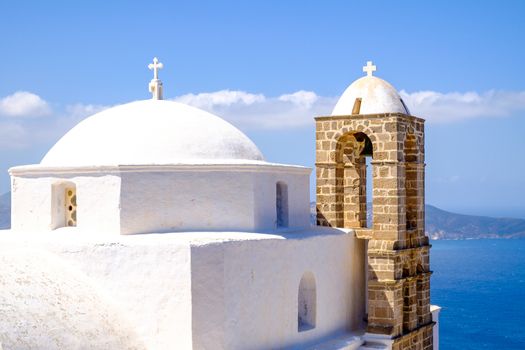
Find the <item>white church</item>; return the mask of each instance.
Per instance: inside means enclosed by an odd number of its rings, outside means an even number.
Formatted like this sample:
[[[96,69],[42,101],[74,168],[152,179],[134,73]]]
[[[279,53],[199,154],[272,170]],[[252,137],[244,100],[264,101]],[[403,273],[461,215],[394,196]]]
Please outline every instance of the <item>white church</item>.
[[[18,166],[10,169],[12,197],[12,228],[0,233],[0,349],[251,349],[392,349],[392,339],[367,332],[367,240],[359,239],[353,229],[315,226],[310,223],[309,179],[312,169],[300,166],[267,162],[257,146],[237,128],[219,117],[194,107],[163,99],[163,86],[157,74],[162,65],[156,58],[149,66],[155,73],[149,87],[152,98],[113,107],[86,118],[64,135],[47,153],[39,164]],[[375,113],[394,112],[388,108],[399,108],[400,95],[386,82],[371,92],[371,85],[363,82],[351,85],[342,97],[359,95]],[[437,329],[435,325],[433,345],[437,349]],[[344,106],[349,101],[340,101],[337,106]]]

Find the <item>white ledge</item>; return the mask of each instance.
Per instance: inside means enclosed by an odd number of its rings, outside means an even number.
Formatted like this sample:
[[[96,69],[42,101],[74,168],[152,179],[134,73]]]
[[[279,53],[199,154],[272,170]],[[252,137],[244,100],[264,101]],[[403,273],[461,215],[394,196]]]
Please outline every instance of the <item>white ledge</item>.
[[[215,160],[213,163],[207,162],[190,162],[182,164],[148,164],[126,165],[62,166],[46,166],[38,164],[18,166],[9,169],[9,174],[13,176],[30,175],[65,174],[75,173],[78,174],[101,173],[147,172],[158,172],[195,171],[220,171],[251,172],[280,172],[306,174],[310,174],[313,169],[308,167],[275,163],[270,163],[262,161],[251,161],[235,162],[226,160],[222,161]]]

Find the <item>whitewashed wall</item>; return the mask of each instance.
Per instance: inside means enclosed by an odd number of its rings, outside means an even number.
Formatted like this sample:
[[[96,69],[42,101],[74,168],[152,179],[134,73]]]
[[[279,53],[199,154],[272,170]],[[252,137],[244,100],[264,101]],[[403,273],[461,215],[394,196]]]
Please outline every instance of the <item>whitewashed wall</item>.
[[[233,166],[220,168],[196,166],[188,169],[182,168],[169,171],[144,171],[140,172],[130,171],[122,172],[121,217],[121,233],[128,234],[151,232],[186,231],[247,231],[272,230],[276,228],[276,181],[285,181],[288,187],[289,228],[304,228],[309,226],[309,169],[302,169],[299,173],[295,167],[254,167],[246,169]]]
[[[49,232],[35,232],[30,234],[26,232],[0,231],[0,261],[4,252],[18,251],[18,259],[24,260],[22,253],[26,250],[32,255],[52,254],[56,260],[55,265],[63,264],[64,269],[90,285],[79,285],[83,290],[70,290],[71,295],[86,296],[85,289],[99,293],[83,303],[100,298],[106,301],[131,328],[148,349],[191,349],[192,338],[191,303],[190,251],[188,241],[177,239],[182,235],[136,235],[132,236],[110,235],[84,231],[79,234],[73,234],[74,228]],[[68,310],[70,317],[68,321],[69,327],[83,329],[90,326],[84,323],[95,322],[99,311],[93,307],[90,312],[78,313]],[[36,334],[34,330],[31,334],[35,338],[27,338],[24,344],[36,344],[30,349],[40,349],[42,344],[48,341],[54,344],[53,333]],[[83,348],[100,348],[92,345],[99,344],[99,339],[78,339]],[[16,324],[9,325],[9,320],[0,320],[0,328],[7,332],[21,327]],[[64,279],[59,275],[53,288],[60,290],[72,287],[60,285]],[[0,300],[9,292],[8,287],[18,281],[12,280],[0,293]],[[40,269],[53,272],[58,269],[46,268],[47,260],[41,259]],[[21,295],[17,303],[35,303],[35,300],[23,300]],[[56,295],[52,294],[48,296],[51,303],[56,303]],[[58,321],[44,319],[39,322],[58,323]],[[69,334],[60,332],[60,336],[68,340]],[[39,271],[25,271],[30,275]],[[45,315],[46,309],[38,311]],[[76,304],[67,307],[76,308]],[[44,300],[38,302],[45,305]]]
[[[432,314],[432,321],[436,323],[435,324],[433,328],[433,350],[439,350],[439,315],[442,308],[438,306],[434,305],[430,305],[430,310]]]
[[[151,232],[184,231],[205,231],[246,230],[250,231],[254,229],[254,216],[253,212],[254,202],[252,173],[194,171],[158,172],[122,172],[121,217],[121,234]]]
[[[123,166],[75,169],[44,169],[39,166],[12,168],[12,227],[16,230],[54,230],[63,225],[63,220],[57,220],[57,216],[63,216],[63,187],[64,182],[76,186],[77,202],[77,225],[78,229],[95,230],[116,234],[130,234],[181,231],[255,231],[276,229],[276,182],[281,181],[286,183],[288,190],[288,229],[301,229],[309,226],[309,169],[300,167],[266,164],[256,164],[137,166]],[[53,188],[62,188],[62,192],[53,191]]]
[[[191,299],[190,254],[189,245],[170,240],[170,237],[150,237],[146,236],[133,236],[131,240],[124,239],[117,244],[103,244],[88,246],[73,254],[64,249],[58,253],[103,287],[131,324],[149,349],[191,349],[192,328],[191,313],[192,304]]]
[[[281,172],[267,172],[257,174],[254,184],[255,208],[255,225],[258,230],[271,230],[276,228],[276,186],[277,182],[281,182],[285,183],[287,187],[288,207],[288,228],[304,228],[310,226],[310,217],[309,176],[309,172],[300,173],[280,171]]]
[[[364,244],[352,234],[333,229],[319,228],[282,235],[270,235],[262,233],[187,232],[183,234],[110,235],[93,232],[73,233],[74,227],[51,232],[18,233],[13,231],[0,231],[0,247],[6,251],[12,251],[14,247],[24,247],[30,244],[33,250],[40,248],[57,255],[67,267],[90,280],[94,287],[120,314],[149,349],[269,349],[293,347],[302,348],[340,335],[347,330],[361,329],[364,312]],[[317,309],[316,328],[298,332],[298,290],[301,277],[307,271],[312,271],[316,281]],[[83,314],[70,320],[72,324],[89,321],[91,315]],[[85,345],[92,343],[85,339]]]
[[[104,174],[94,175],[82,175],[76,174],[60,175],[51,176],[13,176],[11,181],[12,199],[11,217],[13,230],[40,230],[47,231],[57,228],[55,216],[57,212],[53,208],[53,185],[65,182],[75,183],[77,195],[77,228],[88,230],[98,230],[106,232],[119,232],[120,224],[120,211],[119,207],[120,197],[120,176]]]
[[[326,235],[300,233],[290,234],[284,239],[255,240],[192,246],[192,301],[193,343],[194,349],[271,349],[295,346],[307,346],[348,330],[362,329],[364,313],[365,278],[364,273],[364,244],[351,234],[330,234],[328,229]],[[307,331],[298,332],[298,290],[301,277],[308,270],[315,275],[317,294],[317,313],[316,328]]]

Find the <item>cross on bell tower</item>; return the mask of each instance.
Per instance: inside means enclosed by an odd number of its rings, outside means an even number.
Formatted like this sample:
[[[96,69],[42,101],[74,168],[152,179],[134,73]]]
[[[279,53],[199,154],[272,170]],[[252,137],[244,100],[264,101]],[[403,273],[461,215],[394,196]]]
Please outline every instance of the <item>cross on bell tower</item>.
[[[149,86],[149,90],[152,94],[152,99],[157,100],[162,100],[163,98],[163,91],[162,82],[158,77],[158,70],[163,68],[163,64],[159,61],[157,57],[154,57],[153,62],[148,65],[148,69],[153,70],[154,75],[153,79],[150,81]]]
[[[372,61],[367,61],[366,67],[365,65],[363,68],[363,72],[366,72],[367,74],[367,76],[372,76],[374,71],[378,70],[376,69],[378,68],[374,65],[373,65]]]

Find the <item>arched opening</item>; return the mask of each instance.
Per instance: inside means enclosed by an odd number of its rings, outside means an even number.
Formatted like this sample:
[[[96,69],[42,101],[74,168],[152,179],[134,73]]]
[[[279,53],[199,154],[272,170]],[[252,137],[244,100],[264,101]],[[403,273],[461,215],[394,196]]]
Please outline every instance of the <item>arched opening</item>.
[[[288,191],[287,184],[281,181],[276,183],[276,224],[277,228],[281,228],[288,227]]]
[[[368,203],[372,202],[372,167],[370,166],[373,153],[373,147],[370,139],[364,132],[351,132],[345,134],[339,138],[337,145],[336,160],[336,209],[337,213],[336,217],[337,227],[354,228],[372,227],[371,213],[367,213]]]
[[[309,330],[315,328],[316,324],[316,287],[315,278],[312,272],[305,272],[302,277],[299,284],[298,297],[298,332]]]
[[[54,229],[62,227],[73,227],[77,225],[77,199],[76,186],[73,182],[67,181],[52,184],[52,211],[51,227]]]

